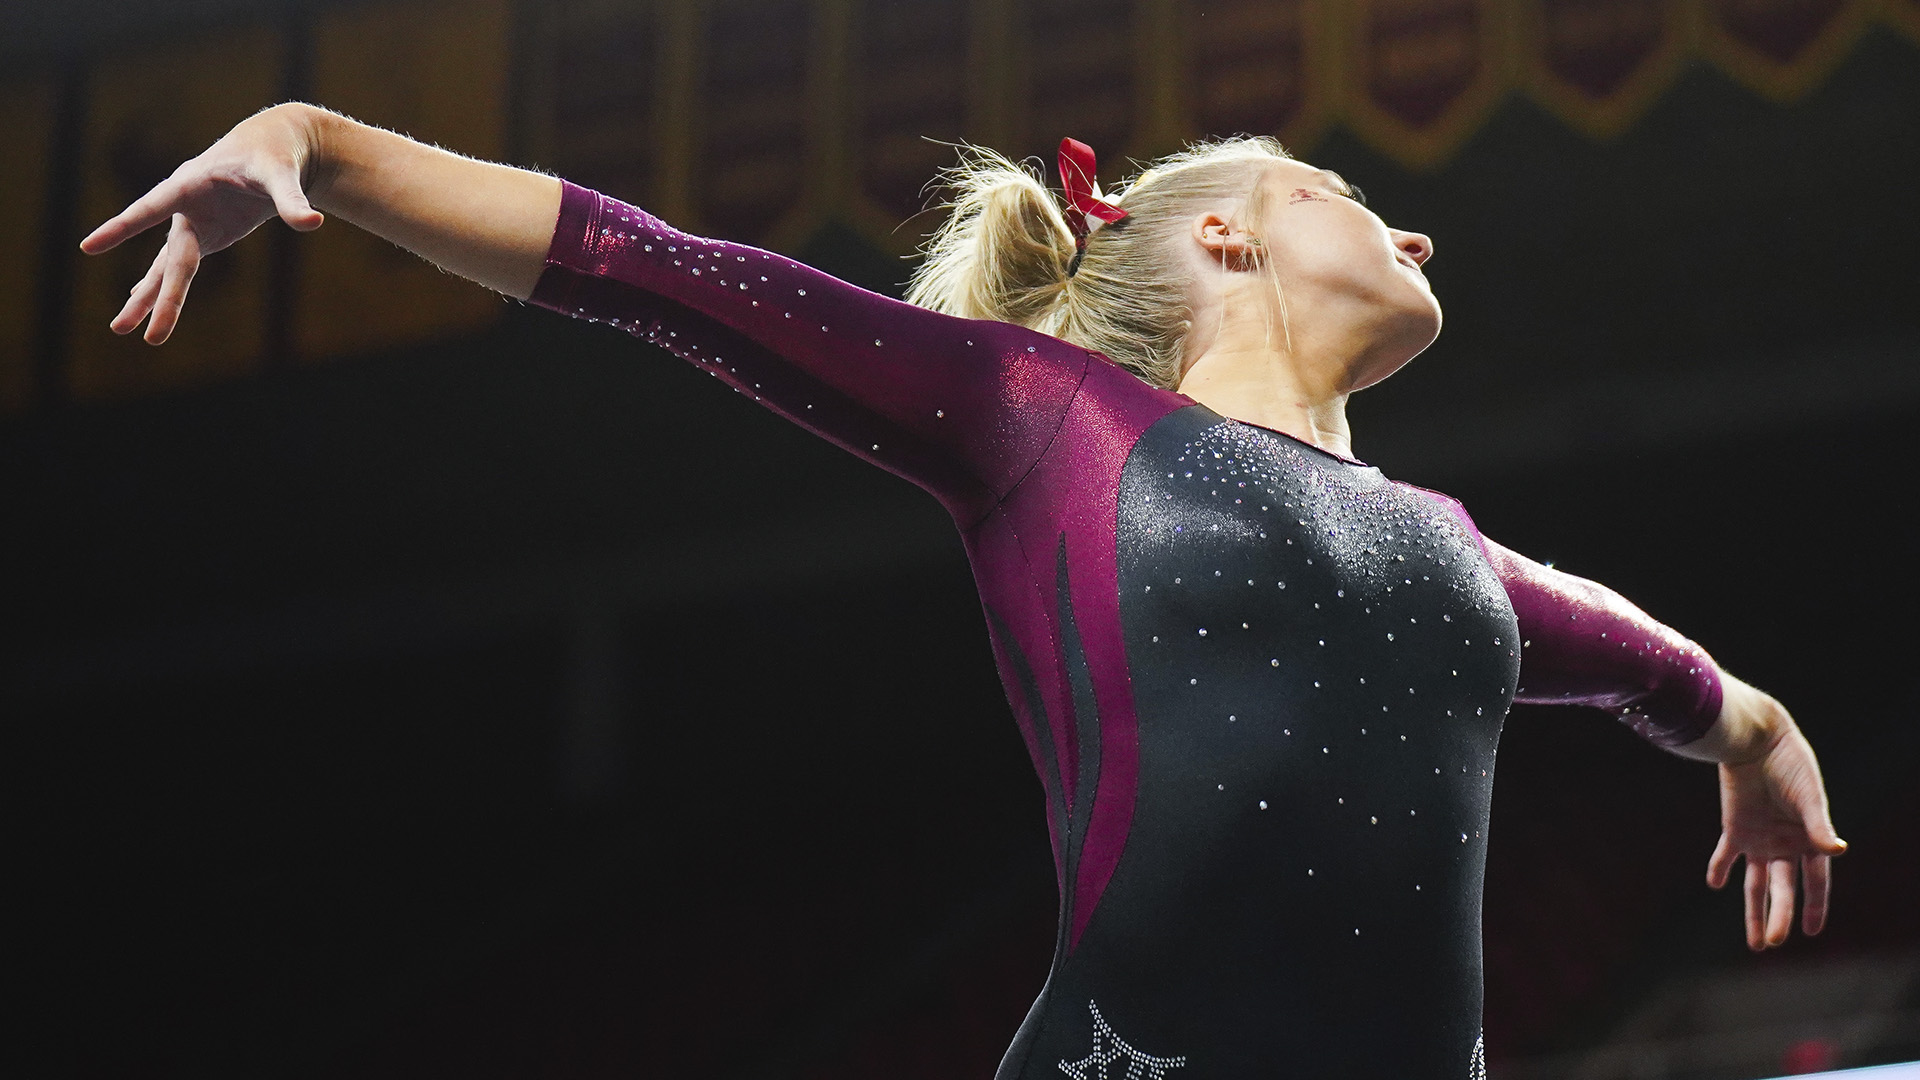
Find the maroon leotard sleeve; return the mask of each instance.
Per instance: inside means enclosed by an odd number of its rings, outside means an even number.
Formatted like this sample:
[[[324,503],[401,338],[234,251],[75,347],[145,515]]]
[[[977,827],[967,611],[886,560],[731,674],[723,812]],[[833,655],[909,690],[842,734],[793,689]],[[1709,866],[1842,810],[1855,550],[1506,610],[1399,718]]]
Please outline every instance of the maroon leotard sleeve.
[[[1086,350],[1010,324],[953,318],[869,292],[774,253],[683,233],[641,209],[566,183],[556,231],[531,302],[572,316],[606,322],[667,348],[784,416],[932,492],[965,527],[985,515],[1029,470],[1056,433],[1092,357]]]
[[[1674,747],[1697,740],[1718,718],[1723,696],[1717,665],[1703,649],[1604,586],[1548,567],[1483,538],[1486,552],[1513,605],[1523,638],[1522,667],[1515,701],[1542,704],[1583,704],[1615,710],[1636,731],[1657,744]]]

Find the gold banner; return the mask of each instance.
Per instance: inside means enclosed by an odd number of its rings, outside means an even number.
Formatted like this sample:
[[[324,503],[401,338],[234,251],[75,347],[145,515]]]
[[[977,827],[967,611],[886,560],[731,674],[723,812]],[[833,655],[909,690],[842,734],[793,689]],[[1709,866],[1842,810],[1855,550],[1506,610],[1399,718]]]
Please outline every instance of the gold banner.
[[[425,2],[343,9],[327,14],[314,29],[313,98],[350,115],[474,157],[498,160],[505,155],[511,24],[508,0],[436,0]],[[300,240],[300,275],[295,326],[299,353],[308,358],[333,356],[442,337],[485,327],[502,312],[501,298],[368,234],[335,221]]]
[[[34,393],[35,336],[42,283],[37,272],[45,242],[44,225],[55,97],[53,85],[43,81],[0,88],[0,145],[8,149],[10,161],[0,172],[0,414],[17,412],[27,407]]]
[[[191,44],[171,43],[144,53],[102,58],[90,81],[90,103],[83,140],[79,202],[80,218],[87,229],[113,215],[248,116],[279,97],[282,45],[279,35],[260,29],[209,37]],[[165,346],[152,349],[136,335],[116,337],[106,327],[164,243],[164,225],[105,255],[80,260],[74,286],[68,357],[69,384],[76,399],[120,397],[228,377],[254,369],[263,351],[269,248],[256,238],[206,259],[192,285],[179,327]]]

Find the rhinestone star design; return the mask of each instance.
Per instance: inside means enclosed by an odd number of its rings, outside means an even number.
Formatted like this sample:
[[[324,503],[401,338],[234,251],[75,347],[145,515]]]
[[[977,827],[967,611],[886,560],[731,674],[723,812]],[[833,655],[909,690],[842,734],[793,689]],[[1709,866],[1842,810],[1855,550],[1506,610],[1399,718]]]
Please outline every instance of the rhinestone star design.
[[[1094,1026],[1092,1054],[1077,1062],[1059,1061],[1059,1069],[1073,1080],[1164,1080],[1167,1070],[1186,1065],[1186,1056],[1158,1057],[1136,1050],[1119,1037],[1101,1015],[1096,1003],[1090,1000],[1089,1004]],[[1116,1070],[1110,1073],[1108,1066],[1125,1061],[1124,1072]]]

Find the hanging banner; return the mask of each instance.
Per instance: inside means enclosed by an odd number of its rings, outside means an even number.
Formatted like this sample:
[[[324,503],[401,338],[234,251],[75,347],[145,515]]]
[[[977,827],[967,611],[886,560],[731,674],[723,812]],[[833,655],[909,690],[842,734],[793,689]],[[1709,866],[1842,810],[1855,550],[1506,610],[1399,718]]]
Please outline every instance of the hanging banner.
[[[1685,27],[1681,11],[1673,0],[1528,0],[1521,12],[1523,82],[1534,99],[1575,128],[1601,139],[1624,132],[1666,88],[1680,70],[1685,57]]]
[[[956,151],[946,143],[986,138],[968,131],[966,89],[968,83],[969,3],[965,0],[917,0],[909,5],[886,0],[865,0],[854,23],[850,98],[857,188],[864,204],[851,209],[864,233],[886,249],[909,250],[940,221],[937,214],[918,215],[935,193],[927,186],[939,170],[956,163]]]
[[[1920,0],[1881,0],[1881,12],[1884,19],[1915,42],[1920,42]]]
[[[1198,131],[1218,135],[1241,133],[1277,136],[1287,146],[1310,144],[1320,136],[1328,119],[1327,93],[1330,56],[1327,4],[1317,0],[1223,0],[1217,3],[1181,5],[1194,124]]]
[[[476,157],[496,160],[504,156],[510,55],[510,8],[507,0],[441,0],[335,10],[322,16],[315,28],[312,76],[314,100],[358,119]],[[446,273],[383,240],[339,222],[298,239],[300,269],[295,334],[300,354],[309,359],[368,351],[480,329],[496,319],[504,307],[499,295]]]
[[[79,217],[87,229],[119,212],[248,116],[279,99],[283,39],[266,30],[251,30],[158,45],[148,52],[101,57],[90,79],[80,167]],[[80,259],[74,281],[72,319],[68,332],[68,386],[76,400],[122,397],[230,377],[256,368],[264,347],[270,245],[256,236],[206,260],[192,283],[181,320],[169,341],[159,349],[146,345],[138,333],[117,337],[106,328],[165,242],[163,225],[101,256]]]
[[[542,76],[551,81],[547,160],[528,163],[550,166],[573,182],[655,210],[657,176],[666,150],[654,121],[661,102],[657,84],[662,50],[661,27],[652,7],[561,4],[552,8],[552,42],[564,42],[564,48],[530,57],[528,63],[546,66]]]
[[[0,87],[0,146],[6,146],[10,163],[0,171],[0,414],[18,413],[33,400],[36,334],[43,284],[38,273],[46,240],[44,230],[55,93],[50,80]]]
[[[690,122],[694,134],[693,191],[700,229],[715,236],[738,241],[765,242],[783,220],[801,214],[809,159],[810,103],[809,65],[814,44],[811,0],[707,0],[701,21],[697,98],[702,112]]]
[[[1699,0],[1700,50],[1739,82],[1763,96],[1782,102],[1795,100],[1819,83],[1849,52],[1870,16],[1870,0]]]
[[[1500,0],[1356,0],[1336,6],[1344,21],[1344,118],[1353,129],[1380,151],[1412,168],[1437,165],[1474,131],[1507,89],[1506,23]]]

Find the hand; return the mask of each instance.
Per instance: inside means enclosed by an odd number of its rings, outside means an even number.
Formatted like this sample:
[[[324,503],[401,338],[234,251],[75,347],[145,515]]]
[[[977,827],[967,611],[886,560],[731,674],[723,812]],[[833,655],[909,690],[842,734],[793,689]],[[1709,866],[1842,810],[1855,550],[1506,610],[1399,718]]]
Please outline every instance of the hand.
[[[1727,884],[1735,859],[1745,858],[1745,924],[1747,943],[1755,951],[1784,944],[1790,934],[1798,878],[1804,884],[1803,933],[1818,934],[1826,922],[1830,887],[1830,859],[1848,848],[1833,829],[1818,762],[1808,742],[1778,701],[1730,678],[1723,721],[1729,712],[1746,711],[1762,714],[1754,723],[1773,734],[1753,759],[1719,763],[1723,832],[1707,866],[1707,882],[1716,890]]]
[[[309,204],[303,178],[317,156],[314,108],[284,104],[253,115],[113,218],[99,226],[80,245],[85,254],[102,254],[161,222],[172,222],[166,241],[146,275],[133,288],[127,303],[110,324],[115,333],[128,334],[147,318],[146,342],[162,344],[175,328],[187,291],[202,259],[231,245],[276,215],[302,233],[318,228],[325,218]]]

